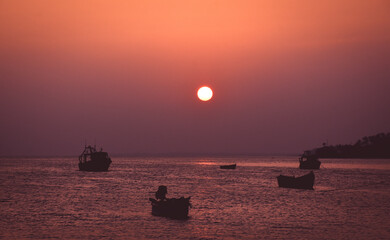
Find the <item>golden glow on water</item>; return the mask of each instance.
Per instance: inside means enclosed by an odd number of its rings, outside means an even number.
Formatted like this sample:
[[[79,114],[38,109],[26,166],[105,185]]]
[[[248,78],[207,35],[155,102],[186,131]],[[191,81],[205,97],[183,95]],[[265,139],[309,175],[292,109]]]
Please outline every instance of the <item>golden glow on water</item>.
[[[390,170],[390,164],[369,164],[351,163],[326,163],[321,165],[321,168],[338,169],[364,169],[383,170]]]
[[[320,169],[361,169],[384,170],[390,170],[390,159],[387,163],[385,159],[382,163],[370,163],[370,159],[351,159],[350,162],[345,162],[349,159],[319,159],[322,163]],[[236,159],[237,167],[267,167],[290,168],[298,168],[299,164],[298,159],[292,158],[288,158],[281,160],[276,161],[270,158],[261,157],[257,159],[256,158],[248,160],[242,159]],[[217,165],[232,164],[225,162],[221,162],[216,159],[215,161],[209,160],[201,161],[195,163],[198,165]]]
[[[251,167],[291,167],[291,168],[299,166],[297,162],[273,162],[263,161],[261,162],[246,162],[238,163],[236,164],[240,166]]]
[[[196,164],[201,165],[217,165],[217,163],[209,161],[203,161],[205,162],[201,161],[203,162],[196,162]]]

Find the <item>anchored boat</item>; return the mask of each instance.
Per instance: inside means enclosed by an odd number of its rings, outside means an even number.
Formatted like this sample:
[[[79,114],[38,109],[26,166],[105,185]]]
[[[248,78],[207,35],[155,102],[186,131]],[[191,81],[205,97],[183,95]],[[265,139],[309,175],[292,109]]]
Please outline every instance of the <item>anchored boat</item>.
[[[190,197],[186,198],[182,197],[180,198],[173,198],[167,199],[163,201],[158,201],[154,199],[150,198],[149,200],[151,201],[152,207],[152,215],[166,217],[177,219],[184,219],[188,218],[189,209],[190,205]]]
[[[302,169],[319,169],[321,164],[321,163],[318,159],[318,158],[315,154],[311,154],[310,151],[305,151],[305,153],[300,157],[299,161],[300,163],[299,168]]]
[[[103,152],[101,148],[100,152],[96,151],[96,147],[89,146],[85,146],[85,148],[81,155],[79,157],[79,170],[82,171],[107,171],[112,161],[111,160],[107,152]]]
[[[231,164],[233,165],[223,165],[219,167],[222,169],[235,169],[236,168],[236,164]]]
[[[279,187],[290,188],[305,189],[309,189],[313,190],[313,188],[315,177],[315,176],[312,170],[311,172],[303,176],[299,177],[291,176],[287,176],[281,175],[277,177]]]
[[[149,198],[151,202],[152,208],[152,215],[172,218],[177,219],[188,219],[189,207],[191,207],[190,200],[191,197],[185,198],[184,197],[178,198],[166,198],[165,196],[167,193],[167,186],[159,186],[158,190],[155,195],[157,199]]]

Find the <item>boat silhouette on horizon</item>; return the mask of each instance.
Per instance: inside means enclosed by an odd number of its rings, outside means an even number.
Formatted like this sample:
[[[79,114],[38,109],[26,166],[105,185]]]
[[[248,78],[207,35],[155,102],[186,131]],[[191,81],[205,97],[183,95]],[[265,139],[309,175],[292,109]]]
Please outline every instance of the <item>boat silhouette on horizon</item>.
[[[232,164],[230,165],[224,165],[220,166],[220,169],[235,169],[236,168],[236,164]]]
[[[79,157],[79,170],[82,171],[93,171],[97,172],[102,171],[108,171],[108,169],[112,161],[107,152],[103,152],[102,149],[100,151],[96,151],[96,147],[95,146],[93,147],[89,145],[90,146],[85,146],[85,148],[81,155]]]

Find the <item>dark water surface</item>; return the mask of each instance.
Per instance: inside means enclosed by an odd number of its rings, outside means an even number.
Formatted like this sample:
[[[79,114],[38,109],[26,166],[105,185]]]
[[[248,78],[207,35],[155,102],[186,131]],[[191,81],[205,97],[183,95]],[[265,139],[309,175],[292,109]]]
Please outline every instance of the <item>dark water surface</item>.
[[[162,239],[390,239],[390,160],[328,159],[322,160],[321,170],[315,170],[316,180],[313,191],[278,188],[276,178],[280,174],[300,176],[309,171],[298,169],[297,157],[239,157],[235,158],[114,158],[109,171],[97,173],[77,171],[77,158],[0,158],[0,239],[13,239]],[[193,207],[190,211],[190,219],[182,221],[152,216],[148,198],[153,196],[159,185],[168,185],[168,197],[191,196]],[[238,163],[237,170],[220,170],[220,164]]]

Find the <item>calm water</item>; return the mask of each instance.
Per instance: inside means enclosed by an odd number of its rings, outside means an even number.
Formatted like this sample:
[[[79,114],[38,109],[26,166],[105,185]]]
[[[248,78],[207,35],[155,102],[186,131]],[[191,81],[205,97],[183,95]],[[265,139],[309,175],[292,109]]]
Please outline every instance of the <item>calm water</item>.
[[[297,157],[238,157],[236,158],[114,158],[109,172],[96,173],[77,171],[77,158],[66,158],[0,159],[0,239],[48,239],[52,238],[67,239],[272,239],[390,239],[390,160],[341,160],[334,159],[324,160],[320,170],[315,171],[316,176],[315,191],[278,188],[276,178],[280,174],[300,176],[308,172],[298,169]],[[193,207],[190,211],[190,219],[182,221],[152,216],[148,198],[152,197],[158,186],[163,184],[168,186],[168,197],[191,196]],[[220,170],[219,165],[237,162],[238,166],[236,170]]]

